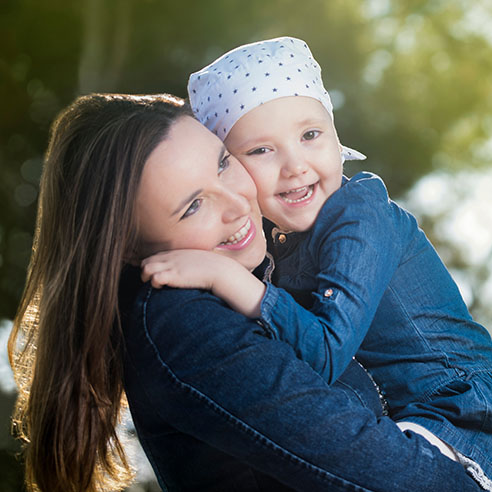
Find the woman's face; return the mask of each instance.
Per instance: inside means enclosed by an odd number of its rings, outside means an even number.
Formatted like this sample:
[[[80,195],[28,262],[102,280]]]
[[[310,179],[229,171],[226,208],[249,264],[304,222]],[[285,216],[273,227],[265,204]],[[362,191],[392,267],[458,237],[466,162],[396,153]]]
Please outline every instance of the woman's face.
[[[179,249],[193,249],[208,250],[233,258],[250,270],[256,267],[264,258],[266,247],[259,208],[256,199],[256,189],[251,178],[238,161],[227,152],[222,142],[202,125],[191,117],[185,116],[173,124],[167,136],[151,153],[145,165],[137,195],[136,211],[143,257],[160,251]]]

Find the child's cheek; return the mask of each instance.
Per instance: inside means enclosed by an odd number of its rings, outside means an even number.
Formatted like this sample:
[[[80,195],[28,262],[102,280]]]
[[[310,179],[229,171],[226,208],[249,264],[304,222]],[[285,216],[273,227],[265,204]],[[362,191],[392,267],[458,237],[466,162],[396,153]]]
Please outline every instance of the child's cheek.
[[[257,187],[261,184],[261,180],[263,176],[263,174],[260,169],[260,167],[252,162],[246,157],[246,158],[239,159],[240,162],[249,174],[253,179],[254,180]]]
[[[256,167],[251,169],[250,175],[251,175],[256,186],[259,200],[266,197],[271,196],[275,189],[276,189],[274,177],[265,169],[261,170],[263,169]]]

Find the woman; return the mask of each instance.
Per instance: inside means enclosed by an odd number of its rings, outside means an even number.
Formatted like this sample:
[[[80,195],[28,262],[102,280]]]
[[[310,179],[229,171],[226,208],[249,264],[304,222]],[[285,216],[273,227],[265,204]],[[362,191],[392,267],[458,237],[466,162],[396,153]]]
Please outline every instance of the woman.
[[[221,142],[191,117],[183,101],[169,96],[92,95],[77,99],[54,123],[43,174],[34,248],[26,286],[9,344],[10,357],[20,390],[14,421],[18,436],[25,440],[26,480],[29,491],[71,492],[121,489],[132,477],[116,429],[124,385],[139,435],[163,488],[170,490],[384,490],[456,491],[479,490],[461,466],[447,459],[418,435],[401,433],[393,422],[376,414],[363,382],[357,389],[342,381],[330,386],[295,355],[295,348],[268,338],[259,325],[238,314],[207,291],[169,289],[155,290],[139,281],[139,268],[127,266],[160,249],[201,248],[231,257],[250,270],[263,260],[265,248],[253,183],[237,161],[227,155]]]

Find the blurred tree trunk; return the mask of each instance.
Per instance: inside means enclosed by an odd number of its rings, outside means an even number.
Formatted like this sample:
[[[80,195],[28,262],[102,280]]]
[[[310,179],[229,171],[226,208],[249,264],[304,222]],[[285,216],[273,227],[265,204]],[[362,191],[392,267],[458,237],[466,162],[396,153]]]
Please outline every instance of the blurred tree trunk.
[[[83,16],[83,23],[84,29],[81,56],[79,70],[79,93],[84,94],[92,92],[106,92],[117,91],[117,86],[128,51],[129,46],[132,4],[132,0],[116,0],[108,2],[99,0],[86,0]]]

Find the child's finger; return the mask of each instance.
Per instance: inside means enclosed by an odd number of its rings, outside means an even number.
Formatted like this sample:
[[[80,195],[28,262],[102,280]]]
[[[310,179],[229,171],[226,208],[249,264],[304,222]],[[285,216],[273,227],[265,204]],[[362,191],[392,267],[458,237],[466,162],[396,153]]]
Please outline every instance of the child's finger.
[[[159,289],[166,284],[158,280],[158,275],[156,274],[151,277],[151,284],[153,288]],[[161,277],[160,275],[159,277]]]
[[[168,284],[170,280],[169,273],[170,272],[164,271],[160,271],[152,275],[151,280],[151,284],[153,288],[159,289],[163,286]]]
[[[147,257],[142,260],[141,261],[140,266],[142,267],[148,264],[154,263],[155,262],[159,262],[165,259],[166,255],[168,257],[170,252],[166,251],[167,252],[160,252],[153,255]]]
[[[141,278],[143,282],[146,282],[150,280],[152,276],[166,268],[166,264],[162,262],[156,263],[158,262],[154,262],[152,263],[148,263],[143,266],[141,270]]]

